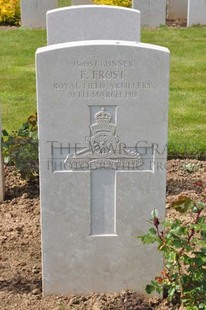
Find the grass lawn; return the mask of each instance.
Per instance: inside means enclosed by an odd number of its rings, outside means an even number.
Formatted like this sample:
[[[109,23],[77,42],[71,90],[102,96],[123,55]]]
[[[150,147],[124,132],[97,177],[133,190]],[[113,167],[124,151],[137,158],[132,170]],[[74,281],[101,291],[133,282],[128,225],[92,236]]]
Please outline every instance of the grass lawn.
[[[181,153],[187,155],[202,155],[206,156],[206,56],[206,27],[178,28],[168,28],[165,27],[154,30],[143,29],[142,33],[142,37],[141,41],[168,47],[171,53],[170,90],[169,132],[169,154]]]
[[[176,153],[193,156],[206,156],[206,88],[205,84],[206,80],[206,27],[178,28],[173,28],[161,27],[157,29],[143,29],[141,41],[168,47],[171,52],[170,96],[169,129],[169,154],[175,156]],[[2,116],[3,128],[10,131],[18,129],[28,116],[36,111],[35,77],[34,56],[37,48],[46,45],[46,34],[44,30],[38,30],[20,29],[0,30],[0,100],[2,108]],[[61,0],[61,5],[69,4],[70,0]]]
[[[36,102],[35,67],[35,52],[37,48],[46,45],[46,35],[44,30],[34,30],[17,28],[19,29],[12,30],[0,30],[0,99],[2,114],[2,128],[10,131],[18,129],[21,125],[28,117],[28,116],[36,111]]]

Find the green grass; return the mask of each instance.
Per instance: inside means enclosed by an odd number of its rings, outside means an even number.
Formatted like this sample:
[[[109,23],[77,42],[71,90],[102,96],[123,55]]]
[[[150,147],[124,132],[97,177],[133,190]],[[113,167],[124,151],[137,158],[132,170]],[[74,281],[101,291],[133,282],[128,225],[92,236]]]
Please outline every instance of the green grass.
[[[58,3],[59,7],[70,6],[71,4],[71,0],[59,0]]]
[[[35,67],[35,52],[37,48],[46,45],[46,34],[44,30],[35,30],[19,28],[14,30],[0,30],[0,104],[2,115],[2,128],[7,130],[10,132],[19,128],[29,115],[36,112],[36,102]],[[59,7],[67,6],[71,5],[71,0],[59,0]]]
[[[14,30],[0,30],[0,99],[2,114],[2,128],[10,131],[18,129],[28,116],[36,111],[36,106],[35,63],[35,52],[37,48],[46,45],[46,34],[44,30],[34,30],[18,28]]]
[[[206,88],[205,84],[206,78],[206,27],[178,28],[173,28],[161,27],[158,29],[143,29],[141,41],[168,47],[171,52],[170,96],[169,127],[169,154],[175,156],[175,153],[191,156],[206,156]],[[28,30],[19,28],[14,30],[0,30],[0,100],[2,107],[2,118],[3,128],[10,131],[18,129],[28,116],[36,111],[35,74],[34,56],[37,48],[46,45],[46,34],[44,30]],[[62,0],[62,4],[69,1]]]
[[[169,48],[171,55],[170,82],[170,96],[169,127],[169,154],[173,156],[178,153],[187,156],[206,156],[206,98],[205,94],[206,90],[206,43],[206,27],[176,28],[160,27],[159,29],[153,30],[143,29],[141,41],[164,46]]]

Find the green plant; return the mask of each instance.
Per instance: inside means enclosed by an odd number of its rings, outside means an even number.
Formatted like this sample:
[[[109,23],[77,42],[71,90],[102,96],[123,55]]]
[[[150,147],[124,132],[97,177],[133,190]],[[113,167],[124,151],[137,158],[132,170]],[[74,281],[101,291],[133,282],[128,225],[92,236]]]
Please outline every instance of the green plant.
[[[146,288],[147,293],[151,293],[155,291],[159,293],[166,289],[169,301],[173,301],[177,298],[179,298],[180,305],[191,310],[206,309],[206,229],[206,217],[203,215],[206,208],[206,203],[190,200],[192,199],[182,196],[180,196],[177,200],[173,202],[171,207],[175,209],[177,213],[185,215],[189,213],[192,219],[192,221],[188,223],[180,216],[175,216],[175,219],[166,220],[160,223],[157,210],[152,211],[152,220],[149,222],[154,226],[149,229],[147,234],[137,237],[141,239],[144,244],[149,244],[157,242],[159,251],[163,252],[164,262],[164,268],[160,276],[156,277]]]
[[[58,0],[58,7],[63,7],[72,5],[71,4],[71,0]]]
[[[10,165],[15,165],[17,170],[21,175],[24,179],[28,179],[30,180],[37,176],[39,167],[38,164],[38,149],[37,126],[37,114],[30,116],[27,121],[21,127],[18,131],[14,131],[11,135],[5,130],[2,131],[2,147],[3,151],[4,163]]]
[[[130,0],[93,0],[94,5],[95,4],[104,5],[122,6],[123,7],[131,7],[132,5],[132,1]]]
[[[183,164],[182,167],[183,171],[185,172],[192,173],[198,171],[199,167],[199,165],[197,164],[192,163],[188,162],[187,162]]]
[[[20,0],[0,0],[0,23],[4,24],[15,25],[19,25],[20,21]]]
[[[65,310],[66,308],[65,309],[65,304],[62,302],[61,302],[57,305],[59,306],[59,310]]]
[[[45,30],[39,29],[34,30],[21,28],[11,29],[9,27],[6,29],[0,29],[0,101],[2,113],[2,129],[6,129],[9,133],[13,130],[18,130],[29,115],[33,114],[36,110],[36,97],[35,76],[34,55],[37,48],[46,44],[46,34]]]

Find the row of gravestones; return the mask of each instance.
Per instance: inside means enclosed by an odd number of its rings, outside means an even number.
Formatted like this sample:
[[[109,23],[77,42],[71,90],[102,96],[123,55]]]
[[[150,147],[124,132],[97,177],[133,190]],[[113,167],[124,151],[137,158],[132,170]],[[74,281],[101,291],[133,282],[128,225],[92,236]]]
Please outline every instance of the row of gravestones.
[[[187,25],[188,27],[196,24],[200,24],[205,25],[206,23],[206,0],[167,0],[169,8],[167,12],[167,18],[170,20],[186,20],[187,18]]]
[[[141,24],[144,26],[157,27],[161,25],[165,25],[166,19],[174,21],[178,20],[179,21],[187,20],[187,27],[191,26],[195,24],[206,24],[206,0],[133,0],[133,8],[141,11]]]
[[[194,24],[206,24],[206,0],[133,0],[133,8],[139,10],[141,13],[141,25],[146,26],[157,27],[165,24],[166,20],[166,14],[168,18],[172,20],[181,19],[187,19],[187,25],[190,26]],[[45,16],[47,11],[58,7],[58,0],[21,0],[21,22],[23,27],[40,28],[46,28],[46,20]],[[72,0],[72,5],[88,4],[92,4],[92,0]],[[166,13],[166,6],[168,8]]]
[[[167,141],[169,77],[169,52],[167,48],[140,43],[140,11],[117,7],[101,6],[78,6],[49,11],[47,15],[47,34],[48,46],[38,49],[36,55],[38,116],[40,156],[40,187],[42,240],[43,294],[76,294],[94,292],[115,292],[127,289],[133,289],[143,293],[145,285],[162,269],[162,258],[153,246],[146,248],[135,237],[144,233],[148,226],[147,221],[153,209],[158,209],[161,217],[165,215],[166,163],[167,155],[165,149]]]

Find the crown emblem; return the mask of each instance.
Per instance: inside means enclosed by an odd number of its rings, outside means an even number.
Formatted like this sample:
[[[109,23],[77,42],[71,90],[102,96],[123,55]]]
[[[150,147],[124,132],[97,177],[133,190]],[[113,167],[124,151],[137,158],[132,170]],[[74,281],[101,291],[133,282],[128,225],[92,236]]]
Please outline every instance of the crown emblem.
[[[68,154],[64,162],[66,170],[97,169],[113,169],[117,170],[124,169],[128,166],[128,169],[136,169],[143,164],[142,155],[133,151],[125,149],[119,141],[119,137],[117,135],[117,126],[115,123],[111,123],[112,119],[112,116],[103,106],[100,111],[99,111],[94,115],[95,123],[89,126],[91,131],[90,136],[87,140],[89,141],[89,147],[81,150],[73,154]]]
[[[112,118],[111,114],[108,112],[106,110],[103,106],[101,109],[101,110],[94,115],[94,120],[95,118],[96,123],[91,125],[90,128],[92,135],[95,135],[96,133],[104,131],[107,132],[111,133],[113,135],[115,134],[117,127],[115,124],[110,123]]]
[[[104,107],[103,108],[102,106],[101,111],[97,112],[99,113],[96,113],[94,117],[97,123],[109,123],[111,120],[111,114],[106,111]]]

